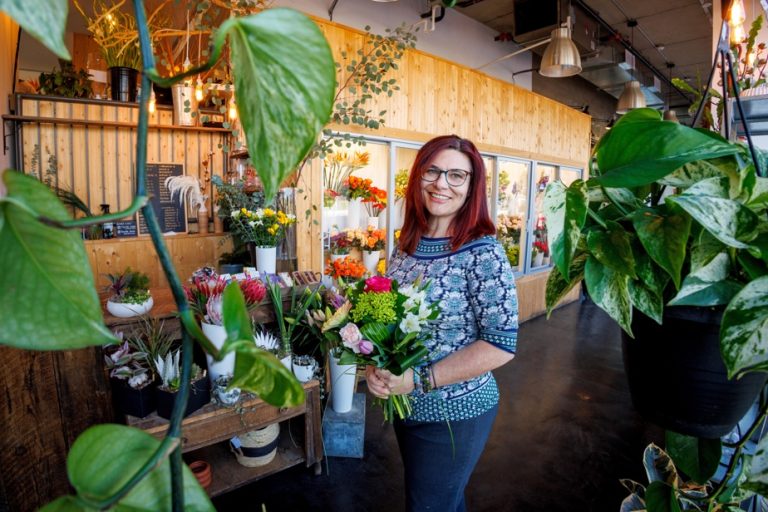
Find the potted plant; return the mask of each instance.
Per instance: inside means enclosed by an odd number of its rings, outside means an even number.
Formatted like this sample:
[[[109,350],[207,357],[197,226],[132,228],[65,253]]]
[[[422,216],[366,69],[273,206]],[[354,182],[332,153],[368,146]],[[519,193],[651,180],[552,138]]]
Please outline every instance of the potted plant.
[[[181,385],[181,375],[179,361],[181,350],[169,352],[163,357],[159,355],[154,361],[155,367],[161,382],[157,389],[157,415],[163,418],[170,419],[175,401]],[[184,414],[184,418],[210,402],[210,394],[209,383],[206,377],[206,371],[193,363],[190,378],[190,394]]]
[[[116,317],[127,318],[146,314],[153,306],[153,300],[148,288],[149,280],[147,274],[132,271],[129,266],[123,273],[107,274],[110,283],[106,288],[111,295],[106,304],[108,312]]]
[[[230,211],[231,226],[234,232],[245,242],[251,254],[251,261],[261,273],[276,274],[276,252],[277,246],[285,236],[287,227],[296,222],[296,215],[267,207],[249,211],[246,207]]]
[[[60,60],[60,71],[54,70],[49,73],[41,73],[39,77],[39,92],[42,94],[68,97],[73,98],[89,98],[92,94],[92,90],[90,76],[87,71],[81,69],[76,71],[71,62]]]
[[[104,355],[105,364],[109,374],[113,398],[116,408],[122,413],[142,418],[150,414],[156,409],[155,382],[151,361],[148,353],[138,346],[134,338],[129,338],[112,351]],[[122,333],[118,333],[118,338],[122,340]]]
[[[549,312],[575,284],[583,280],[593,301],[619,323],[623,330],[625,363],[634,403],[645,416],[671,430],[700,437],[715,438],[726,434],[744,414],[765,382],[765,374],[751,372],[768,368],[768,340],[764,334],[768,320],[768,179],[758,176],[747,147],[729,142],[717,135],[662,120],[659,112],[651,109],[637,109],[627,114],[597,143],[592,160],[592,178],[586,182],[578,180],[567,187],[559,181],[547,187],[545,202],[555,267],[547,282],[546,301]],[[765,169],[765,158],[761,157],[760,167]]]

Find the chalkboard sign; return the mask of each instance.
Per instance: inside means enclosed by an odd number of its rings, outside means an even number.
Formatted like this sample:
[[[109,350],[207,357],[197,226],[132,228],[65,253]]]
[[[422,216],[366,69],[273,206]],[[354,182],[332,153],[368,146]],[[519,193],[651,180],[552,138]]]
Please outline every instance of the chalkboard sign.
[[[184,204],[180,204],[177,196],[173,201],[165,184],[166,177],[183,175],[183,164],[154,164],[146,164],[147,190],[149,201],[155,212],[162,233],[187,233],[186,209]],[[139,234],[148,234],[146,220],[141,212],[139,212]]]
[[[126,237],[134,237],[138,235],[137,228],[137,223],[134,219],[129,221],[118,221],[114,223],[115,229],[115,236],[119,238]]]

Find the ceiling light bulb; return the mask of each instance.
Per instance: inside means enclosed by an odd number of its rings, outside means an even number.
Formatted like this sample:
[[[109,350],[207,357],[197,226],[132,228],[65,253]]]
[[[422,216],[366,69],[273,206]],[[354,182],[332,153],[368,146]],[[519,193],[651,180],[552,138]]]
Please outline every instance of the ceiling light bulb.
[[[743,25],[737,25],[732,27],[731,34],[731,41],[735,44],[739,44],[743,42],[746,38],[746,33],[745,33]]]
[[[230,120],[234,120],[237,119],[238,114],[235,101],[234,100],[234,95],[230,98],[229,104],[229,108],[228,115]]]
[[[203,101],[203,85],[202,81],[198,76],[195,88],[195,96],[196,100],[198,103]]]
[[[151,114],[155,113],[156,109],[156,99],[154,90],[152,90],[150,96],[148,107],[148,110],[150,114]]]
[[[745,12],[742,0],[733,0],[730,10],[729,17],[729,22],[732,26],[739,25],[744,23],[746,19]]]

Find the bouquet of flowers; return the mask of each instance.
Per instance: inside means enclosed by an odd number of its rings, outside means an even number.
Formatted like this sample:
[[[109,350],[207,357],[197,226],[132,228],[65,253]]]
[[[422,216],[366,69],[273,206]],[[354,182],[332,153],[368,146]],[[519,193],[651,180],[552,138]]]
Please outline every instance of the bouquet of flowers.
[[[519,243],[523,224],[522,217],[518,215],[507,215],[501,214],[498,216],[497,229],[497,237],[500,241],[509,240],[515,244]]]
[[[387,206],[387,194],[385,190],[370,186],[370,196],[364,199],[363,202],[369,217],[375,217]]]
[[[296,216],[292,214],[287,214],[279,210],[275,211],[271,208],[265,208],[252,211],[244,208],[231,211],[232,228],[244,242],[251,242],[260,247],[276,247],[283,239],[287,227],[296,222]]]
[[[330,262],[328,266],[325,270],[325,274],[335,279],[340,279],[354,280],[361,279],[368,269],[359,261],[347,255],[346,257]]]
[[[366,166],[369,161],[369,152],[355,152],[352,156],[344,152],[336,152],[328,155],[324,160],[324,187],[327,195],[334,198],[339,195],[346,193],[345,184],[351,173]]]
[[[206,268],[204,273],[200,271],[195,272],[189,285],[184,288],[190,304],[190,308],[195,314],[199,321],[204,321],[216,325],[223,325],[222,310],[222,295],[229,281],[217,275],[213,269]],[[267,290],[264,284],[258,279],[247,277],[243,280],[237,281],[244,295],[246,307],[250,310],[256,307],[265,298]]]
[[[386,232],[382,229],[376,229],[370,226],[368,226],[367,230],[361,232],[359,237],[355,237],[353,244],[362,251],[376,251],[385,249],[386,239]]]
[[[396,281],[383,277],[376,276],[349,286],[345,292],[346,301],[332,314],[326,313],[327,319],[320,330],[340,354],[340,363],[370,365],[390,371],[394,374],[399,375],[421,362],[429,352],[423,343],[429,337],[424,328],[428,321],[437,319],[439,314],[438,303],[428,303],[426,299],[429,283],[418,283],[400,288]],[[385,420],[391,422],[396,415],[403,420],[412,413],[409,395],[392,395],[385,399],[378,399],[374,401],[383,407]]]
[[[538,252],[542,253],[546,256],[549,254],[547,241],[543,240],[537,240],[533,242],[533,244],[534,254]]]
[[[409,179],[409,170],[406,168],[397,171],[395,178],[395,189],[394,191],[396,199],[401,199],[405,197]]]
[[[359,198],[363,200],[366,200],[372,197],[372,180],[367,178],[361,178],[354,176],[349,176],[345,183],[346,183],[346,192],[347,196],[350,200]]]
[[[351,248],[354,247],[353,240],[353,234],[349,231],[340,231],[342,232],[331,233],[329,248],[331,254],[338,255],[344,255],[348,254]]]

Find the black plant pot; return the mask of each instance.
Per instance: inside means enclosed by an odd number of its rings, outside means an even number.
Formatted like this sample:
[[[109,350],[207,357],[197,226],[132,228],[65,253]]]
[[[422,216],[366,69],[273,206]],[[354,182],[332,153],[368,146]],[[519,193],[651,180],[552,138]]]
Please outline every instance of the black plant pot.
[[[622,340],[624,363],[633,403],[638,412],[648,420],[666,429],[701,438],[718,438],[728,433],[746,413],[765,384],[767,376],[763,373],[750,373],[739,379],[729,380],[720,352],[719,332],[723,309],[698,307],[666,307],[662,326],[636,310],[632,324],[635,340],[622,332]]]
[[[138,72],[136,69],[125,67],[109,67],[109,82],[112,100],[126,102],[135,102],[137,97],[137,80]]]
[[[209,380],[207,376],[197,380],[190,385],[190,391],[186,409],[184,415],[186,417],[210,402],[210,391]],[[171,392],[158,388],[157,391],[157,415],[166,419],[170,419],[178,392]]]
[[[172,91],[170,87],[162,87],[158,85],[153,83],[153,89],[155,93],[155,98],[156,104],[161,105],[173,105],[173,100]]]
[[[129,386],[126,380],[111,378],[111,382],[113,402],[118,410],[124,414],[143,418],[155,411],[157,405],[156,392],[156,386],[154,383],[137,390]]]

